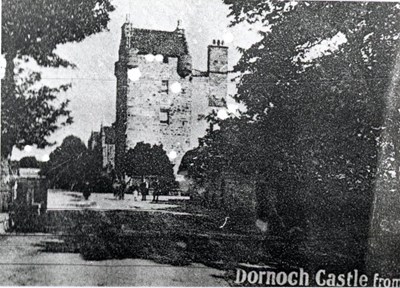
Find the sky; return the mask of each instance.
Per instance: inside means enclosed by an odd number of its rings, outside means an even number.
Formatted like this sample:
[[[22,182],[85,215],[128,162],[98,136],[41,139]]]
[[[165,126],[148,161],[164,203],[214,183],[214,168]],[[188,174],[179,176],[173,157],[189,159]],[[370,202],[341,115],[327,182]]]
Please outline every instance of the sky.
[[[107,126],[112,124],[115,120],[116,86],[116,79],[114,75],[114,64],[118,58],[118,51],[121,34],[121,26],[126,20],[127,13],[134,27],[141,28],[171,31],[175,30],[179,19],[182,23],[195,69],[206,70],[207,58],[207,45],[211,44],[213,39],[225,40],[225,44],[229,47],[229,68],[232,69],[234,65],[239,59],[240,55],[236,48],[241,47],[246,48],[259,39],[257,31],[244,24],[229,28],[230,21],[227,17],[229,12],[228,7],[218,0],[112,0],[116,10],[110,13],[109,31],[105,31],[91,36],[78,43],[69,43],[58,46],[56,50],[57,54],[75,64],[78,68],[40,68],[35,63],[21,64],[30,70],[42,72],[43,84],[50,86],[58,86],[62,84],[71,83],[73,87],[59,97],[60,100],[67,98],[70,102],[69,106],[74,120],[74,124],[58,129],[48,140],[55,141],[56,145],[43,149],[38,149],[34,146],[28,146],[22,151],[14,148],[12,155],[14,161],[26,156],[35,156],[39,160],[46,161],[50,153],[59,145],[66,136],[74,135],[82,139],[86,144],[91,132],[99,130],[101,124]],[[235,94],[235,84],[229,81],[228,94]],[[234,100],[228,99],[228,104]]]

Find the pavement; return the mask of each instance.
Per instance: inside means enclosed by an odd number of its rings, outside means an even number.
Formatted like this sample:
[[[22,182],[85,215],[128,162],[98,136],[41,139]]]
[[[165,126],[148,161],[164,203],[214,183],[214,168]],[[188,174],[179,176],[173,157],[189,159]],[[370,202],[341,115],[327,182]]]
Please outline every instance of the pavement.
[[[82,259],[79,254],[71,253],[50,253],[41,251],[41,243],[55,238],[54,236],[39,234],[35,235],[14,235],[0,236],[0,286],[22,285],[37,286],[165,286],[206,286],[210,287],[223,286],[229,286],[223,278],[224,271],[207,267],[201,264],[193,264],[188,266],[180,267],[157,263],[149,260],[137,259],[110,260],[98,261],[87,261]]]
[[[148,196],[146,201],[141,201],[140,197],[135,201],[133,194],[125,194],[125,200],[117,200],[112,193],[92,193],[87,201],[85,200],[80,192],[76,192],[57,190],[48,190],[48,210],[67,210],[88,209],[111,210],[128,210],[143,211],[154,210],[162,212],[166,212],[176,214],[188,214],[186,213],[169,211],[164,209],[179,207],[177,204],[169,204],[168,200],[189,200],[189,196],[159,196],[159,203],[152,203],[152,196]]]

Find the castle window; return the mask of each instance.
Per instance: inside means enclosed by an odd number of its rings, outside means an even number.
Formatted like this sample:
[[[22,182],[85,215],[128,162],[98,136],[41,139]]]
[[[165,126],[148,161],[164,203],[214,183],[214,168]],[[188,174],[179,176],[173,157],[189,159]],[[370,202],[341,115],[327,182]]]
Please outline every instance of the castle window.
[[[159,114],[160,119],[160,123],[167,124],[169,124],[170,120],[169,109],[161,108],[160,111],[160,116]]]
[[[162,88],[161,92],[169,93],[168,92],[169,85],[168,80],[162,80]]]
[[[169,57],[165,56],[163,58],[163,63],[164,63],[168,64],[169,62],[168,58]]]
[[[224,107],[225,103],[225,100],[222,98],[217,97],[217,96],[213,94],[209,96],[209,106],[214,107]]]

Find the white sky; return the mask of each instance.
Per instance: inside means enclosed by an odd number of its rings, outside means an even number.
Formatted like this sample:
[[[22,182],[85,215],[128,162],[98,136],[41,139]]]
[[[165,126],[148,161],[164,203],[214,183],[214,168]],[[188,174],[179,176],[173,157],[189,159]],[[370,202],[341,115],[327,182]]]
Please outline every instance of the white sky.
[[[66,97],[71,100],[69,107],[75,120],[73,124],[59,129],[49,139],[53,141],[57,141],[57,145],[43,149],[28,147],[23,151],[14,148],[12,159],[19,159],[25,156],[35,155],[39,160],[46,160],[50,152],[58,146],[66,136],[73,134],[87,142],[92,130],[99,130],[100,125],[111,125],[115,120],[116,82],[114,74],[114,64],[118,58],[118,51],[121,33],[120,29],[126,18],[126,14],[130,13],[130,19],[134,27],[172,31],[176,28],[178,18],[182,21],[182,26],[185,30],[186,37],[193,60],[193,67],[202,70],[206,70],[207,56],[207,45],[212,43],[213,39],[231,38],[232,42],[228,44],[229,48],[229,65],[231,69],[238,60],[240,56],[236,49],[237,46],[248,47],[260,38],[254,30],[250,31],[243,25],[228,29],[229,21],[226,16],[229,12],[227,7],[221,1],[209,0],[114,0],[115,11],[110,14],[111,20],[109,24],[110,31],[97,34],[87,38],[79,43],[69,43],[58,47],[56,52],[62,57],[76,64],[77,69],[44,69],[30,64],[30,68],[42,71],[43,81],[46,85],[53,86],[72,82],[72,88],[59,98]],[[229,93],[233,94],[235,90],[234,83],[229,83]]]

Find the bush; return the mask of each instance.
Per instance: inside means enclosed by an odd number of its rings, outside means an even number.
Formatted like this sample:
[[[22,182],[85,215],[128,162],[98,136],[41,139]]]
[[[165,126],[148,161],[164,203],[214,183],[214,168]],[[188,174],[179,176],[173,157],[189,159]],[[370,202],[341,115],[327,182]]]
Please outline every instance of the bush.
[[[101,222],[93,227],[87,226],[83,229],[83,232],[80,236],[79,250],[82,256],[86,260],[97,260],[116,259],[120,259],[125,258],[132,255],[126,253],[127,249],[126,244],[122,239],[121,227],[114,227],[110,225],[112,223]]]

